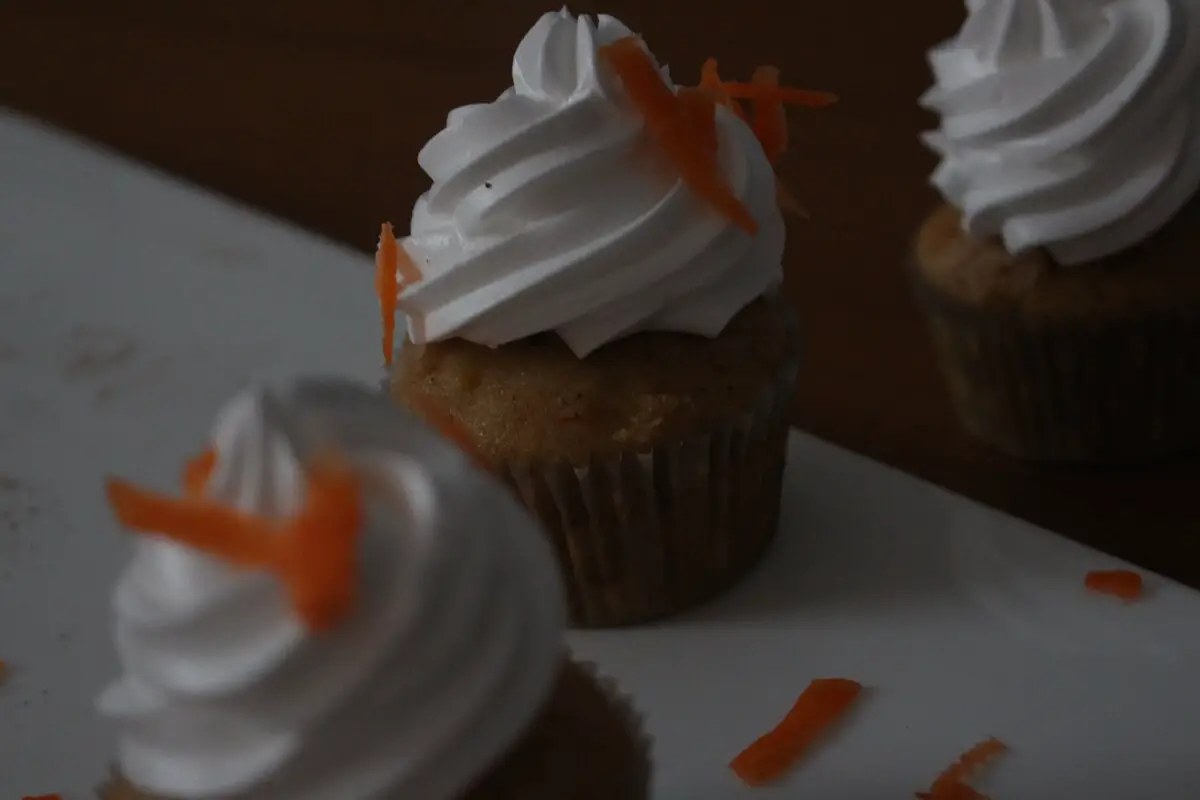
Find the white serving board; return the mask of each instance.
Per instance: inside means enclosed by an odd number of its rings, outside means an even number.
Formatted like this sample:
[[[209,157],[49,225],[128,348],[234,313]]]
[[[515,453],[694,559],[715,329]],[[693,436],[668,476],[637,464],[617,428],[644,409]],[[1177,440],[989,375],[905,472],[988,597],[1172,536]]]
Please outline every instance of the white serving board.
[[[828,444],[794,435],[780,540],[756,574],[728,597],[680,620],[644,629],[571,635],[577,654],[596,661],[633,693],[656,740],[657,800],[911,798],[964,748],[992,734],[1014,747],[981,784],[997,800],[1193,800],[1200,797],[1200,708],[1200,595],[1149,574],[1150,598],[1130,606],[1082,590],[1085,571],[1115,566],[1113,560]],[[177,471],[183,456],[196,450],[219,403],[248,380],[323,371],[374,381],[378,368],[378,331],[368,259],[0,111],[0,655],[11,667],[0,693],[0,799],[54,792],[82,800],[105,771],[111,745],[108,729],[92,712],[92,698],[116,670],[108,642],[108,591],[128,551],[101,501],[101,477],[109,471],[149,481]],[[773,789],[741,789],[725,766],[738,750],[774,724],[811,678],[850,677],[870,687],[855,714],[786,781]]]

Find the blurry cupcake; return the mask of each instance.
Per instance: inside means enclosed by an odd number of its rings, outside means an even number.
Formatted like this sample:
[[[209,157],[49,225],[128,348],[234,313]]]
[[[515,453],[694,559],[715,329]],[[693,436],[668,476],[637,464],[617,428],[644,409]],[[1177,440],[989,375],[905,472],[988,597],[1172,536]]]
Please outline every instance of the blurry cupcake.
[[[215,427],[212,450],[189,468],[185,497],[167,497],[111,480],[109,499],[122,524],[144,534],[115,594],[116,646],[126,675],[102,695],[100,708],[119,730],[118,767],[100,795],[109,800],[144,798],[279,800],[495,800],[515,798],[645,800],[649,781],[648,749],[631,708],[588,667],[568,660],[561,636],[566,615],[556,565],[544,538],[506,491],[430,430],[369,389],[321,381],[299,383],[280,393],[248,392],[228,405]]]
[[[611,626],[647,620],[694,606],[728,587],[757,563],[776,530],[791,400],[799,366],[798,331],[791,306],[779,293],[785,232],[773,162],[787,145],[782,103],[828,104],[830,96],[779,87],[777,71],[762,67],[748,83],[725,83],[709,61],[700,87],[677,88],[630,30],[609,16],[575,18],[565,10],[543,15],[516,49],[512,86],[495,102],[458,108],[417,158],[434,183],[415,205],[409,236],[398,242],[384,225],[377,262],[388,361],[396,308],[407,314],[407,345],[399,349],[387,383],[394,399],[417,410],[437,406],[472,434],[475,446],[545,525],[566,573],[570,619],[578,626]],[[752,113],[741,110],[741,99],[754,100]]]
[[[1200,212],[1200,7],[1180,0],[974,0],[958,37],[934,49],[929,58],[937,81],[922,102],[942,115],[941,127],[924,139],[942,158],[931,180],[948,201],[925,221],[915,243],[914,278],[958,415],[974,436],[1014,456],[1045,461],[1114,462],[1154,457],[1200,445],[1200,239],[1194,233]]]

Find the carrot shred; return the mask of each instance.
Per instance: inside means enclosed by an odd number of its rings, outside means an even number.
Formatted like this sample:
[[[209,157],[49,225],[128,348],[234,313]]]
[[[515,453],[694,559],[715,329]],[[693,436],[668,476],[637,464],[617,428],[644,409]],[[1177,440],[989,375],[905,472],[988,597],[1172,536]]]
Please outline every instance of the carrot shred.
[[[837,104],[838,96],[832,92],[808,90],[779,86],[766,86],[756,83],[724,82],[720,87],[723,92],[732,99],[759,100],[815,108],[822,108]]]
[[[787,122],[782,102],[776,99],[770,98],[765,94],[761,97],[755,97],[753,101],[754,109],[753,130],[771,164],[775,165],[786,150],[789,134]],[[754,85],[763,87],[765,91],[779,88],[779,70],[769,66],[763,66],[756,69],[752,78]]]
[[[813,680],[781,722],[773,729],[759,738],[733,759],[729,767],[745,784],[756,787],[774,782],[796,763],[817,738],[850,707],[861,692],[863,686],[852,680],[834,678]]]
[[[382,345],[385,364],[391,366],[394,356],[395,319],[399,301],[399,294],[410,285],[423,279],[423,274],[395,237],[393,226],[385,221],[381,227],[380,241],[376,256],[376,292],[380,307],[383,328]]]
[[[741,105],[724,89],[725,85],[720,77],[718,61],[714,58],[708,58],[702,66],[699,88],[709,92],[714,98],[716,103],[731,110],[743,121],[749,123],[749,119]]]
[[[1137,601],[1143,597],[1143,580],[1141,575],[1133,570],[1090,571],[1085,577],[1085,586],[1092,591],[1113,596],[1129,602]]]
[[[399,246],[390,223],[384,222],[381,228],[380,241],[376,256],[376,269],[375,282],[382,320],[382,346],[385,363],[390,366],[394,357],[395,319],[398,296]]]
[[[751,127],[770,163],[775,166],[787,149],[789,134],[784,105],[796,105],[817,108],[826,107],[837,102],[837,95],[829,92],[797,89],[779,85],[779,70],[770,66],[761,66],[755,72],[750,83],[724,81],[721,77],[717,60],[709,57],[702,66],[698,88],[710,94],[716,104],[728,108]],[[783,212],[808,219],[808,213],[782,182],[777,180],[776,203]],[[754,108],[754,119],[750,119],[739,101],[750,101]]]
[[[706,167],[717,171],[718,142],[716,132],[715,112],[717,104],[712,94],[703,90],[694,88],[682,88],[677,95],[677,101],[706,157]]]
[[[664,81],[655,64],[636,37],[626,37],[599,48],[601,57],[618,77],[630,100],[642,116],[648,131],[677,170],[681,178],[697,195],[734,224],[751,234],[757,233],[758,225],[748,210],[738,199],[720,171],[714,168],[715,160],[709,158],[705,143],[710,135],[715,138],[715,133],[697,135],[696,116],[688,112],[675,93]]]
[[[141,533],[159,535],[227,561],[234,566],[271,572],[285,585],[296,614],[313,631],[329,630],[349,611],[355,599],[356,540],[363,523],[361,493],[356,476],[335,458],[316,459],[306,469],[307,490],[304,506],[294,518],[282,522],[245,514],[200,497],[173,498],[142,489],[119,479],[108,479],[106,488],[109,504],[121,525]]]
[[[918,800],[987,800],[986,796],[971,787],[968,782],[981,767],[1008,750],[1008,746],[993,736],[977,744],[963,754],[943,772],[937,777],[928,791],[915,793]]]
[[[203,495],[216,465],[216,451],[211,447],[204,450],[196,456],[186,462],[183,472],[182,484],[186,494],[193,497],[198,497]]]

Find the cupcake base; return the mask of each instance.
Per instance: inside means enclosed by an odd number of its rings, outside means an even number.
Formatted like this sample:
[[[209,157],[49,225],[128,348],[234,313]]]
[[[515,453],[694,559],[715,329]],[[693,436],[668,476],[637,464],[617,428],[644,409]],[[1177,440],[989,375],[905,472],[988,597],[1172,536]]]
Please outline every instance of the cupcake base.
[[[923,310],[957,416],[969,434],[1009,455],[1033,461],[1102,464],[1142,461],[1200,447],[1200,275],[1187,231],[1174,224],[1138,248],[1094,264],[1062,268],[1040,251],[1012,258],[998,243],[977,241],[960,230],[958,213],[947,206],[928,218],[918,240],[913,276],[917,300]]]
[[[462,796],[462,800],[648,800],[651,774],[650,745],[642,729],[640,718],[610,680],[600,677],[592,665],[566,661],[548,703],[522,739]],[[167,800],[138,790],[115,770],[109,780],[96,791],[100,800]]]
[[[419,412],[431,402],[454,417],[473,437],[498,474],[537,517],[555,545],[565,580],[572,624],[577,627],[609,627],[639,623],[681,612],[714,598],[747,574],[763,555],[776,532],[788,433],[788,412],[799,368],[799,335],[794,313],[782,297],[769,297],[749,305],[715,340],[671,333],[636,333],[579,360],[553,335],[492,350],[456,340],[403,348],[387,389],[398,402]]]

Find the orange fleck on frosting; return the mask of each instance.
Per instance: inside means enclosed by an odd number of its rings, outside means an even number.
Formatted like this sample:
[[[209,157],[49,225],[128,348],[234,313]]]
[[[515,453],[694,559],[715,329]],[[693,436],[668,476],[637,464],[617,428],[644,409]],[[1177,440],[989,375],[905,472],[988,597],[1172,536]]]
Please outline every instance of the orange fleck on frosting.
[[[982,794],[969,785],[968,781],[983,766],[1008,750],[1008,746],[996,738],[989,738],[977,744],[961,756],[935,780],[929,791],[916,793],[917,800],[987,800],[986,796]]]
[[[748,785],[758,787],[775,781],[800,759],[817,738],[845,713],[861,693],[862,686],[855,681],[839,678],[813,680],[799,697],[782,721],[773,729],[756,740],[731,762],[730,767],[741,780]]]
[[[304,506],[291,520],[277,520],[250,515],[195,495],[177,499],[145,490],[118,479],[109,479],[106,488],[109,503],[120,523],[136,532],[161,536],[221,559],[234,566],[271,572],[285,585],[294,610],[308,628],[317,632],[331,629],[352,610],[357,590],[357,543],[364,519],[360,484],[355,473],[336,456],[316,458],[305,468],[306,490]]]
[[[395,321],[399,294],[408,286],[422,279],[422,273],[395,237],[393,226],[386,222],[382,225],[379,245],[376,256],[376,293],[379,301],[383,326],[382,345],[385,364],[391,365],[394,355]]]
[[[1129,602],[1137,601],[1143,597],[1143,579],[1139,573],[1129,570],[1096,571],[1089,572],[1085,577],[1085,586],[1092,591],[1113,596]]]

